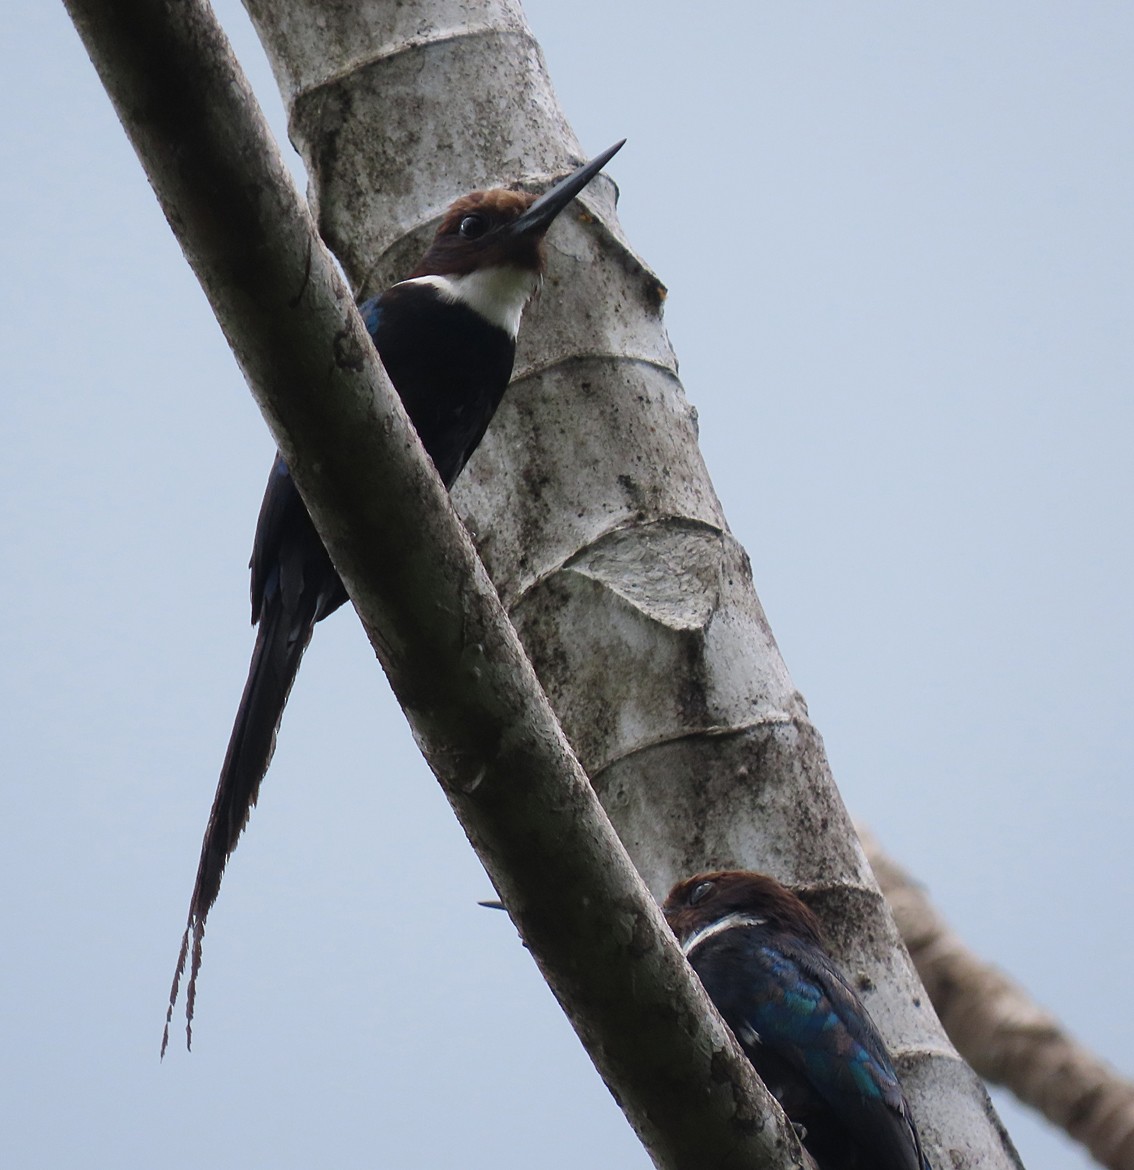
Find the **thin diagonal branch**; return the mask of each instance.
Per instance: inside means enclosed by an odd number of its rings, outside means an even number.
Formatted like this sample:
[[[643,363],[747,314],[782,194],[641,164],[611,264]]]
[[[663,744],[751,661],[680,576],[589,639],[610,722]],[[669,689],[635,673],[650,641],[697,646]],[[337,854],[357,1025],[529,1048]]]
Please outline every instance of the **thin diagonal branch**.
[[[1100,1164],[1114,1170],[1134,1170],[1134,1085],[1072,1038],[1054,1016],[1037,1005],[1022,986],[972,953],[935,910],[926,893],[903,868],[883,854],[876,840],[860,826],[859,832],[870,861],[924,985],[951,1039],[972,1067],[987,1080],[1002,1085],[1086,1147]]]

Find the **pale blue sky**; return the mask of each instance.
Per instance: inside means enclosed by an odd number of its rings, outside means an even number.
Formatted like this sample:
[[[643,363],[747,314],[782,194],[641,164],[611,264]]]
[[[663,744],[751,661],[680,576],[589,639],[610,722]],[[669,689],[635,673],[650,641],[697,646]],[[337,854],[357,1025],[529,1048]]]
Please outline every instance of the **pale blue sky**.
[[[1098,1052],[1134,1073],[1130,977],[1132,687],[1132,409],[1134,9],[1118,3],[609,4],[534,0],[527,7],[564,105],[589,153],[629,136],[613,166],[626,233],[671,289],[666,314],[711,471],[795,680],[808,698],[847,803],[919,877],[972,946],[1020,978]],[[246,564],[272,443],[61,6],[16,0],[0,50],[3,109],[2,511],[4,900],[0,1014],[7,1087],[0,1117],[0,1164],[16,1167],[425,1168],[648,1166],[506,921],[475,908],[490,888],[412,743],[350,611],[321,625],[288,710],[276,760],[209,927],[195,1051],[156,1060],[165,1000],[208,807],[250,650]],[[1031,1170],[1087,1165],[1059,1138],[1011,1107],[1004,1114]],[[219,8],[281,137],[278,97],[236,4]]]

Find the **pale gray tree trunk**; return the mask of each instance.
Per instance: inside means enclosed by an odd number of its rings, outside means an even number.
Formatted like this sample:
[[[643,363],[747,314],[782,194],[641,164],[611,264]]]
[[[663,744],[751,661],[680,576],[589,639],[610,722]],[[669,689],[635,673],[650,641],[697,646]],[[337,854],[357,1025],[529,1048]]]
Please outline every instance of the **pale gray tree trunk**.
[[[695,416],[684,396],[661,319],[662,287],[620,234],[610,187],[599,181],[583,196],[597,222],[558,224],[550,242],[554,310],[527,314],[514,382],[490,433],[459,483],[456,498],[559,718],[651,892],[660,896],[676,878],[707,867],[738,866],[769,871],[802,892],[822,919],[835,954],[851,973],[895,1054],[935,1167],[1008,1167],[1019,1164],[979,1081],[949,1045],[914,973],[833,784],[820,737],[788,675],[753,588],[749,559],[730,533],[697,449]],[[247,0],[289,109],[290,132],[308,167],[318,224],[359,293],[377,291],[403,275],[436,214],[460,192],[519,177],[541,184],[584,156],[556,101],[538,48],[516,4],[501,0],[472,5],[443,0],[327,4],[324,0]]]

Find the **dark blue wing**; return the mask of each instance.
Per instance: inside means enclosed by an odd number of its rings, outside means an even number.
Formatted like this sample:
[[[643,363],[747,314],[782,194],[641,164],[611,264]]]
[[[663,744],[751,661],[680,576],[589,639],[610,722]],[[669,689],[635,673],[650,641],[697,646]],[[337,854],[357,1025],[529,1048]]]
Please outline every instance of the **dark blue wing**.
[[[166,1039],[180,980],[188,959],[190,975],[186,998],[187,1022],[191,1023],[205,921],[217,897],[224,868],[246,823],[271,759],[284,707],[315,624],[347,601],[347,593],[317,533],[282,456],[276,454],[259,514],[250,565],[252,618],[258,628],[249,673],[235,719],[206,831],[167,1017]],[[446,486],[450,487],[484,433],[510,379],[515,341],[502,330],[491,327],[464,305],[441,303],[430,286],[401,285],[360,305],[360,312],[390,377]]]
[[[760,926],[727,930],[694,950],[690,960],[710,995],[788,1115],[809,1130],[807,1144],[822,1167],[869,1167],[873,1170],[926,1170],[926,1164],[902,1089],[883,1041],[860,999],[822,950],[807,943]]]
[[[258,517],[250,563],[251,619],[258,629],[247,681],[236,715],[202,847],[188,919],[195,950],[199,950],[199,935],[218,893],[223,870],[257,798],[259,786],[269,766],[282,713],[315,624],[346,602],[348,595],[320,539],[281,454],[275,455]],[[379,308],[377,298],[363,306],[364,321],[373,336]]]

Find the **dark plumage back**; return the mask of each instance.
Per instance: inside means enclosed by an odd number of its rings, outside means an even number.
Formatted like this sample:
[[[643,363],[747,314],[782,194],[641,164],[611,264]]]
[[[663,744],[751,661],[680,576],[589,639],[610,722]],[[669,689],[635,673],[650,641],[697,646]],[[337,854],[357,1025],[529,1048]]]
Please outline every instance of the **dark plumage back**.
[[[801,1131],[803,1143],[822,1170],[931,1170],[892,1061],[878,1031],[855,990],[824,949],[817,917],[796,895],[769,876],[737,870],[699,874],[676,885],[664,903],[665,916],[708,993],[771,1092]]]

